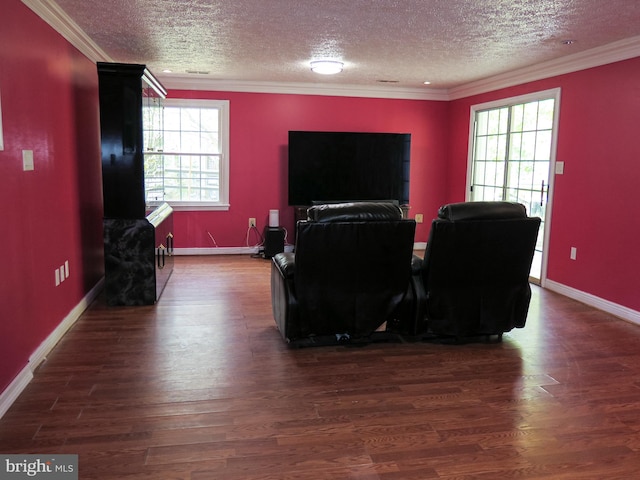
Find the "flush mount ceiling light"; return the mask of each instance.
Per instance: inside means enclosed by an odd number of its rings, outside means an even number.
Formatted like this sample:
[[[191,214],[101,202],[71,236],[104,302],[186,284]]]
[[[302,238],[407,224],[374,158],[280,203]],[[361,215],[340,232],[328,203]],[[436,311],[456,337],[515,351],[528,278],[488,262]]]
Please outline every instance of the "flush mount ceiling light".
[[[319,74],[328,75],[336,74],[342,72],[344,64],[338,61],[324,60],[319,61],[311,61],[310,63],[312,71]]]

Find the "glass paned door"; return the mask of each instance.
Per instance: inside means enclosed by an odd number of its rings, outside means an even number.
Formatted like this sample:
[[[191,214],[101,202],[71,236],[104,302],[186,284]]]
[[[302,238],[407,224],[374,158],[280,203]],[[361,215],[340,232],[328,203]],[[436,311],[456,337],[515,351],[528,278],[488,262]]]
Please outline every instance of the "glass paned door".
[[[529,215],[542,218],[533,264],[530,273],[532,281],[539,282],[542,277],[547,204],[549,200],[552,160],[554,156],[555,134],[555,123],[554,119],[556,99],[555,97],[518,103],[475,111],[470,192],[470,201],[512,201],[524,204]]]

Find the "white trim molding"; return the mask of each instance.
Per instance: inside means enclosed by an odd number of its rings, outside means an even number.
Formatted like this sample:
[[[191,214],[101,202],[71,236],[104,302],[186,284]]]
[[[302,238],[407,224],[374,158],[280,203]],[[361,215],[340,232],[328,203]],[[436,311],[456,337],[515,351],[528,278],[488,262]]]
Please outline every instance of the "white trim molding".
[[[95,62],[101,61],[106,62],[113,62],[114,60],[95,43],[78,24],[70,18],[53,0],[22,0],[22,2],[68,41],[84,55],[91,60]]]
[[[197,248],[175,248],[173,254],[177,256],[186,255],[184,256],[193,255],[227,255],[250,254],[255,254],[259,253],[259,246],[255,246],[251,247],[219,247]]]
[[[633,58],[640,56],[640,36],[637,36],[578,53],[561,57],[548,61],[507,72],[449,89],[449,99],[454,100],[513,86],[575,72]]]
[[[102,278],[89,292],[70,312],[56,328],[40,345],[32,354],[29,359],[29,364],[33,372],[43,362],[51,351],[62,338],[67,331],[72,327],[82,314],[97,297],[104,287],[104,278]]]
[[[166,74],[158,76],[167,89],[235,92],[288,94],[333,96],[375,98],[449,101],[449,95],[447,89],[438,89],[382,86],[337,84],[333,85],[310,83],[241,81],[219,80],[206,75],[190,74]]]
[[[1,419],[11,406],[17,399],[33,378],[33,373],[28,364],[23,369],[0,395],[0,417]]]
[[[544,288],[555,292],[615,316],[621,319],[635,324],[640,326],[640,312],[631,309],[604,299],[595,296],[554,281],[547,279],[544,284]]]
[[[5,390],[0,393],[0,419],[5,414],[33,378],[33,374],[40,364],[46,360],[47,356],[67,332],[76,322],[82,314],[97,297],[104,287],[104,278],[102,278],[69,313],[54,330],[39,346],[31,355],[27,364]]]
[[[174,255],[178,256],[199,255],[234,255],[257,254],[260,252],[260,246],[255,246],[251,247],[216,247],[194,248],[174,248]],[[426,242],[414,242],[414,250],[426,250]],[[286,244],[285,247],[285,251],[293,251],[293,245]]]

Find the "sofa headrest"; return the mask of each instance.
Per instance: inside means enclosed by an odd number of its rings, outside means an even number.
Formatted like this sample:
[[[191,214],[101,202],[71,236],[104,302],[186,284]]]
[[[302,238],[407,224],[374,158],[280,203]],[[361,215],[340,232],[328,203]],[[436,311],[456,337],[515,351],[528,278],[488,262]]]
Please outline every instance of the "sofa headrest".
[[[308,220],[319,223],[338,222],[386,221],[402,220],[402,211],[400,207],[391,203],[363,202],[353,202],[351,203],[343,203],[316,205],[309,208],[307,212]]]
[[[438,217],[453,222],[460,221],[490,219],[502,219],[527,218],[525,206],[519,203],[498,201],[494,202],[480,201],[482,202],[464,202],[445,205],[439,208]]]

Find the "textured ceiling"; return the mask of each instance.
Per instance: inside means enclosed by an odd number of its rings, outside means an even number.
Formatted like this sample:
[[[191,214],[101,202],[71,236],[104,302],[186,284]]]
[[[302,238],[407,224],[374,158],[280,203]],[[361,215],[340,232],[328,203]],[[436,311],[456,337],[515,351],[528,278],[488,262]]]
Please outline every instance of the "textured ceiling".
[[[167,68],[178,74],[197,72],[215,80],[267,82],[322,82],[350,85],[378,85],[383,81],[414,88],[429,80],[431,89],[449,88],[640,35],[640,0],[268,0],[55,0],[61,8],[113,61],[145,64],[156,74]],[[344,61],[344,72],[334,76],[320,76],[309,71],[309,60],[326,58]],[[571,46],[562,43],[566,40],[576,40]]]

